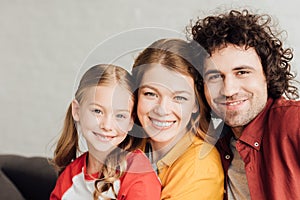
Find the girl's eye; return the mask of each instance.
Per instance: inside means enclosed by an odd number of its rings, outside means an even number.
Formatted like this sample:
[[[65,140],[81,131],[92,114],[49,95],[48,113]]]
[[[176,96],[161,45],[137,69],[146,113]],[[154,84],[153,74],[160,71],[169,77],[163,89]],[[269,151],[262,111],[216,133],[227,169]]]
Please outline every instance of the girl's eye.
[[[128,115],[124,114],[116,114],[116,118],[119,119],[127,119],[128,117]]]
[[[91,111],[97,114],[103,114],[103,112],[99,109],[94,109]]]
[[[176,96],[173,98],[177,101],[187,101],[188,99],[186,97],[180,96]]]

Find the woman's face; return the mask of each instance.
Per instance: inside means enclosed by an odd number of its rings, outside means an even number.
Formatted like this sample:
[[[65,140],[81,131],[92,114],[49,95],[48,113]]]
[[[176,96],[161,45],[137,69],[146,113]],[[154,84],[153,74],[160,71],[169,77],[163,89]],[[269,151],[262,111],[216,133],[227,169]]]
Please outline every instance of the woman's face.
[[[141,80],[138,93],[137,114],[140,122],[143,128],[155,145],[154,146],[161,148],[170,143],[174,139],[185,134],[187,130],[187,126],[190,121],[192,113],[198,112],[198,105],[197,107],[194,86],[194,82],[192,77],[186,76],[174,71],[169,70],[160,64],[156,64],[147,69]]]

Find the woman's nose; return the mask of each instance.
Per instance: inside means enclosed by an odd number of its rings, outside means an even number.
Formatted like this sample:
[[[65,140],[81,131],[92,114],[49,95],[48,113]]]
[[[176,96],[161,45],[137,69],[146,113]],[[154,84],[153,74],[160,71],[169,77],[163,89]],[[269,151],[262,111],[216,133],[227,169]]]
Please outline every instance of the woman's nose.
[[[171,105],[172,103],[170,99],[166,97],[163,97],[163,99],[162,97],[156,106],[154,110],[157,114],[162,116],[164,115],[168,115],[171,111]]]

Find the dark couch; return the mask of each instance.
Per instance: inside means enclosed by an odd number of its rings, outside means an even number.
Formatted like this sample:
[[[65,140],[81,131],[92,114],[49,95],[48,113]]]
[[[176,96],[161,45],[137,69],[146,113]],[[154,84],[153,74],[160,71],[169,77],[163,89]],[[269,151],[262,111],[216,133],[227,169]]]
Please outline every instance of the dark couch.
[[[52,165],[50,164],[48,159],[44,157],[27,157],[15,155],[0,155],[0,200],[40,200],[49,200],[49,196],[55,185],[57,177],[57,174]]]

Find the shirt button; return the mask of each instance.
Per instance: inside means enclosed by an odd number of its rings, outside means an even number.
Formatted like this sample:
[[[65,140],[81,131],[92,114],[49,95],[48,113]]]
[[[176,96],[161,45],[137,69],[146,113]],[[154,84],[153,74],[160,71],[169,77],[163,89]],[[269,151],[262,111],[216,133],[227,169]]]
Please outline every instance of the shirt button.
[[[229,160],[230,159],[230,155],[225,155],[225,159]]]
[[[257,143],[256,141],[254,144],[255,147],[258,147],[259,145],[258,141]]]

